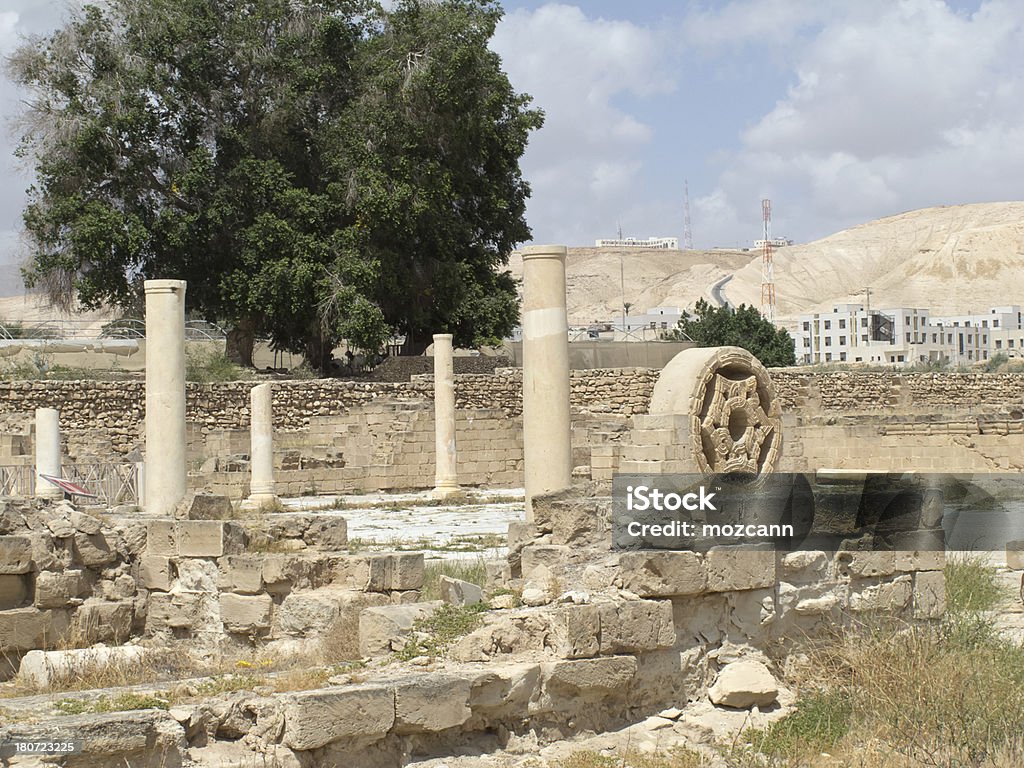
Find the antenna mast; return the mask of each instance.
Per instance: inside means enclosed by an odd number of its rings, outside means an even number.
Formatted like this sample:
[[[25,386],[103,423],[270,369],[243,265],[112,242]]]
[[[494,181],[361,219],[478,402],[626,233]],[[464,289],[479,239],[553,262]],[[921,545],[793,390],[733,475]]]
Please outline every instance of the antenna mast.
[[[763,249],[762,272],[761,311],[763,317],[774,325],[776,309],[773,260],[773,244],[771,238],[771,199],[762,199],[763,225]]]
[[[692,250],[693,248],[688,190],[688,181],[684,179],[684,219],[683,242],[683,248],[687,250]]]

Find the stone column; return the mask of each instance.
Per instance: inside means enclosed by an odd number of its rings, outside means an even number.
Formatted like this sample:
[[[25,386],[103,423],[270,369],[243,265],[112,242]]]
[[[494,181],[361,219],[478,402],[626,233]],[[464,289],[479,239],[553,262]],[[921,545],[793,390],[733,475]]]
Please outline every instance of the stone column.
[[[146,402],[145,511],[151,515],[170,516],[187,491],[186,456],[184,318],[186,282],[178,280],[146,280],[145,285],[146,305]]]
[[[246,507],[261,508],[277,505],[278,501],[275,491],[273,472],[273,427],[272,386],[269,382],[253,387],[250,394],[251,404],[251,416],[250,493],[246,503]]]
[[[434,369],[435,459],[435,483],[434,496],[440,498],[447,497],[458,491],[456,439],[456,422],[453,359],[453,336],[449,334],[434,334],[433,339]]]
[[[565,245],[529,246],[523,250],[523,425],[526,511],[528,522],[533,519],[532,496],[569,487],[572,473],[569,386],[568,332],[566,306]]]
[[[61,477],[61,445],[58,410],[50,408],[38,408],[35,412],[35,494],[36,498],[63,499],[63,490],[40,477],[40,473],[56,477]]]

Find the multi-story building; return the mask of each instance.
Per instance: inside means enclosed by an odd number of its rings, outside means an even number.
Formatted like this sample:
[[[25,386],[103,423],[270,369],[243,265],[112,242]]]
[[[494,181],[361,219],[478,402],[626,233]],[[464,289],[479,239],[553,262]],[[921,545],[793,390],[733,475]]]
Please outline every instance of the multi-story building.
[[[945,360],[953,364],[969,364],[986,361],[1001,352],[1009,356],[1024,357],[1024,314],[1018,306],[992,308],[988,314],[930,317],[927,309],[905,308],[888,308],[870,310],[861,304],[841,304],[833,307],[832,312],[800,315],[795,335],[797,361],[808,364],[835,362],[907,365]]]
[[[672,237],[651,237],[644,239],[628,237],[627,238],[611,239],[600,239],[596,240],[596,247],[633,247],[653,249],[678,249],[678,238]]]

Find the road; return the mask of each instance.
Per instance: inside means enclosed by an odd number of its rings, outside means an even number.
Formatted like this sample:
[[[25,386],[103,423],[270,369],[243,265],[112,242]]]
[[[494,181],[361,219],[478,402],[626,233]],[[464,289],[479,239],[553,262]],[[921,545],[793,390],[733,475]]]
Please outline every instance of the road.
[[[719,307],[726,306],[732,306],[731,302],[724,296],[723,289],[726,284],[733,279],[733,275],[729,275],[722,278],[711,285],[708,292],[711,298]]]

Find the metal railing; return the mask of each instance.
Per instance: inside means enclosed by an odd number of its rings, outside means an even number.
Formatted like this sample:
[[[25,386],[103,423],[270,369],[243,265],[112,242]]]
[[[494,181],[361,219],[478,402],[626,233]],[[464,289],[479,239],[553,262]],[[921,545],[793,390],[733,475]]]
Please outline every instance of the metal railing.
[[[119,464],[102,462],[66,464],[62,467],[61,477],[76,484],[97,495],[97,502],[107,506],[140,504],[139,485],[139,464]],[[0,465],[0,496],[29,497],[35,495],[35,468],[30,465]]]
[[[52,320],[32,321],[24,323],[0,323],[0,339],[15,340],[21,339],[35,340],[103,339],[135,339],[140,340],[145,338],[145,321],[134,319],[123,319],[106,322],[68,319],[70,320]],[[188,320],[185,324],[185,336],[188,341],[223,341],[226,337],[226,331],[216,324],[205,320]]]

